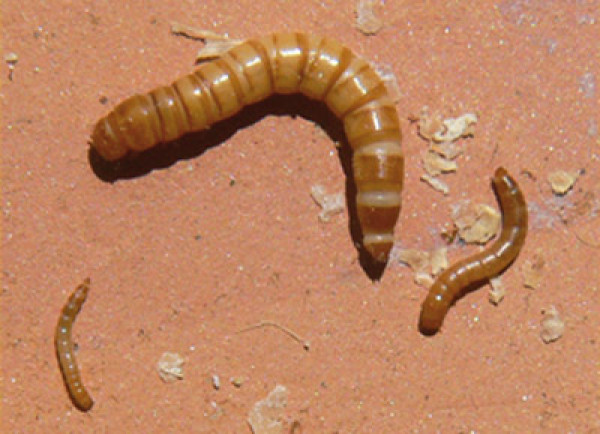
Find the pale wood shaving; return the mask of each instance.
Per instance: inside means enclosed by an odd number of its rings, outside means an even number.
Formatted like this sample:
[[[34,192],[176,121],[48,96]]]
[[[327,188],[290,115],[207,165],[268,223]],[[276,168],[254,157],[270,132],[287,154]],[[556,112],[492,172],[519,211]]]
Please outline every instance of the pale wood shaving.
[[[502,301],[506,293],[506,289],[501,280],[501,277],[494,277],[489,279],[490,283],[490,289],[488,295],[490,303],[497,305]]]
[[[430,174],[424,174],[422,175],[421,175],[420,179],[428,184],[437,191],[441,192],[445,195],[449,195],[449,188],[447,184],[439,179],[429,175]]]
[[[580,172],[576,171],[569,171],[560,170],[552,172],[548,176],[548,180],[554,193],[557,195],[563,195],[570,191],[578,178],[580,176]]]
[[[283,411],[287,405],[288,393],[287,388],[282,385],[276,385],[266,398],[255,403],[253,407],[249,412],[247,420],[254,434],[280,434],[284,432]]]
[[[550,308],[542,311],[543,317],[541,321],[541,327],[540,336],[544,343],[548,344],[557,340],[561,338],[564,332],[565,328],[565,324],[555,307],[551,306]]]
[[[458,230],[458,234],[461,239],[467,243],[475,243],[484,244],[497,234],[500,228],[501,218],[500,214],[496,209],[484,204],[473,204],[469,202],[460,202],[453,211],[453,220]]]
[[[321,207],[321,211],[319,214],[319,218],[321,222],[329,222],[332,216],[339,214],[345,209],[344,193],[326,194],[325,188],[321,185],[318,184],[311,187],[311,196],[315,202]]]
[[[424,167],[428,175],[432,176],[436,176],[445,173],[454,172],[457,170],[457,166],[456,162],[447,159],[430,149],[424,154],[422,159],[423,161]]]
[[[163,381],[167,383],[171,383],[184,378],[183,369],[183,364],[185,363],[185,359],[177,353],[165,352],[160,358],[157,365],[158,374]]]
[[[545,266],[545,260],[538,251],[533,257],[532,260],[526,260],[523,265],[521,270],[523,278],[523,283],[525,287],[532,289],[536,289],[540,287],[543,275],[543,271]]]
[[[375,0],[358,0],[356,6],[356,16],[357,14],[356,26],[364,35],[373,35],[380,31],[383,26],[383,21],[375,15],[375,7],[378,2]]]

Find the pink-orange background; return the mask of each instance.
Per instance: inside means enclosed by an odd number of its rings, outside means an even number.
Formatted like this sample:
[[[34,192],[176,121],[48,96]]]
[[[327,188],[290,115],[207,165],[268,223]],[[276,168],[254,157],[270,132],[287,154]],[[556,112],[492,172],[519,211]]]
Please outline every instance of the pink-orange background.
[[[377,35],[367,37],[354,28],[354,1],[86,1],[2,2],[3,49],[20,57],[10,82],[6,63],[2,71],[2,396],[2,432],[249,432],[245,419],[249,408],[279,383],[291,391],[285,417],[298,420],[304,432],[510,432],[599,430],[598,300],[600,234],[597,214],[600,207],[599,144],[600,1],[390,1],[376,10],[386,25]],[[441,334],[425,339],[415,328],[425,290],[414,285],[411,271],[396,262],[390,263],[380,282],[372,282],[358,263],[345,212],[322,225],[309,188],[318,182],[332,192],[345,190],[345,178],[332,137],[336,120],[303,118],[302,99],[279,99],[200,137],[211,145],[162,167],[109,183],[97,176],[89,162],[87,141],[94,122],[122,98],[169,82],[193,69],[194,56],[202,43],[169,34],[171,20],[241,38],[278,30],[301,30],[335,37],[372,62],[391,66],[402,90],[398,109],[404,130],[407,161],[404,206],[396,236],[401,247],[429,250],[442,245],[438,231],[449,219],[452,204],[464,198],[495,205],[488,178],[502,164],[517,177],[530,205],[530,233],[521,256],[502,278],[510,292],[497,308],[488,303],[485,288],[470,294],[451,309]],[[451,117],[472,110],[480,115],[475,137],[467,140],[458,173],[445,177],[452,191],[446,198],[421,182],[420,156],[426,146],[407,119],[426,105]],[[83,379],[96,404],[87,415],[73,409],[62,383],[52,342],[57,316],[71,290],[88,275],[93,287],[73,330]],[[545,346],[539,338],[540,310],[555,304],[567,324],[563,339]],[[154,366],[164,351],[178,352],[187,358],[184,381],[162,384]],[[571,193],[559,199],[551,194],[545,177],[556,169],[586,170]],[[541,287],[533,291],[522,287],[521,266],[537,253],[546,260]],[[235,333],[264,319],[278,321],[312,342],[309,351],[273,327]],[[454,245],[449,252],[451,262],[473,250]],[[220,376],[221,390],[212,389],[211,375]],[[244,378],[241,388],[231,385],[230,377]]]

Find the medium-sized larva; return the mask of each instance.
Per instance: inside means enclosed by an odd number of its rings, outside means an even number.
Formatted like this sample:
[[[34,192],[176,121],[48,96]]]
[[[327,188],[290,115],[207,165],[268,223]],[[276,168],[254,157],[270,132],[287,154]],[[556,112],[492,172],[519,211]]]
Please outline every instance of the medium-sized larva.
[[[73,292],[61,312],[55,332],[55,345],[59,364],[67,390],[74,405],[81,411],[87,411],[91,409],[93,405],[93,401],[83,385],[80,376],[73,349],[73,345],[71,334],[73,323],[83,304],[87,296],[90,286],[90,279],[86,278]]]
[[[504,168],[500,167],[496,171],[492,180],[502,213],[502,228],[499,237],[488,249],[457,262],[440,274],[432,286],[422,306],[419,323],[419,330],[426,335],[433,335],[440,329],[449,308],[462,294],[464,290],[497,275],[509,266],[517,256],[524,243],[528,227],[528,217],[527,208],[523,194],[515,181]]]
[[[206,129],[217,122],[232,116],[246,106],[265,99],[275,93],[282,94],[301,93],[310,98],[323,101],[336,116],[342,120],[348,141],[353,151],[353,172],[356,188],[356,207],[365,249],[377,261],[386,263],[394,240],[393,232],[400,212],[404,173],[404,159],[401,147],[401,132],[397,112],[382,80],[370,65],[347,48],[332,39],[301,33],[276,33],[271,35],[246,41],[232,48],[213,61],[202,64],[195,72],[177,80],[169,86],[160,87],[144,95],[135,95],[123,101],[97,123],[91,137],[91,145],[104,160],[114,161],[131,154],[149,149],[160,143],[173,141],[187,133]]]

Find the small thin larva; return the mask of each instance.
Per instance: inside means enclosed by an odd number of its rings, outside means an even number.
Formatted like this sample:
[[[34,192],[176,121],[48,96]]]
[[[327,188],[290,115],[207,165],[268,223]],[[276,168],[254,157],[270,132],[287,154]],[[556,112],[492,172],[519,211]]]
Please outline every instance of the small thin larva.
[[[401,147],[401,132],[397,112],[382,80],[368,63],[337,42],[328,38],[300,33],[276,33],[260,38],[248,40],[233,47],[214,60],[203,64],[193,73],[177,80],[169,86],[160,87],[144,95],[135,95],[122,102],[97,123],[91,137],[91,146],[105,160],[114,161],[131,154],[149,149],[160,143],[173,141],[187,133],[202,130],[219,121],[233,116],[245,106],[265,99],[275,93],[284,94],[301,93],[310,98],[323,101],[336,116],[342,120],[348,141],[353,151],[353,172],[356,188],[356,207],[365,249],[376,260],[385,264],[394,241],[394,228],[400,212],[404,173],[404,159]]]
[[[502,228],[499,237],[488,249],[460,261],[444,271],[435,281],[422,305],[419,323],[419,330],[426,335],[433,335],[440,329],[449,308],[462,294],[464,290],[497,275],[509,266],[517,256],[524,243],[528,227],[528,217],[527,208],[524,197],[518,185],[503,167],[499,167],[495,172],[492,182],[498,198],[502,214]]]
[[[73,345],[71,334],[73,323],[83,304],[87,296],[90,286],[90,279],[86,278],[73,292],[61,312],[55,332],[55,345],[59,364],[67,390],[74,405],[81,411],[87,411],[91,409],[93,405],[93,401],[83,385],[80,376],[73,349]]]

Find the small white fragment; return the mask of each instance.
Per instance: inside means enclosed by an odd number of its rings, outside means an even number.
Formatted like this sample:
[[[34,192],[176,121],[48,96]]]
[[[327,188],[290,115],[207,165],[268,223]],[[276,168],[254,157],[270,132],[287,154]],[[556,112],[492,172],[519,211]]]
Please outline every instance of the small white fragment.
[[[215,390],[219,390],[220,388],[220,378],[217,374],[213,374],[212,377],[212,381],[213,387]]]
[[[345,208],[344,197],[343,193],[330,194],[326,194],[323,186],[317,184],[311,187],[311,196],[313,199],[322,209],[319,215],[320,222],[328,222],[331,217],[342,212]]]
[[[494,277],[490,279],[490,289],[488,294],[490,303],[497,305],[502,301],[506,293],[506,289],[502,283],[501,277]]]
[[[563,195],[567,193],[573,186],[580,174],[579,172],[575,171],[571,171],[569,172],[561,170],[552,172],[548,176],[548,180],[554,193],[558,195]]]
[[[376,0],[358,0],[356,6],[356,13],[357,17],[356,26],[364,35],[373,35],[380,31],[383,26],[383,21],[375,15],[374,8],[375,8]]]
[[[425,174],[421,175],[420,179],[428,184],[432,187],[437,191],[441,192],[445,195],[449,195],[449,188],[447,184],[438,178],[431,176],[428,174]]]
[[[247,420],[254,434],[280,434],[284,432],[284,426],[282,421],[283,417],[283,409],[287,406],[288,392],[285,386],[277,385],[269,394],[266,398],[255,403],[253,407],[249,412]]]
[[[165,352],[160,358],[157,364],[158,373],[161,379],[167,383],[171,383],[184,378],[182,365],[186,362],[183,357],[177,353]]]
[[[552,306],[546,310],[542,310],[542,314],[545,314],[541,322],[541,328],[540,336],[544,343],[548,344],[557,340],[563,335],[565,327],[564,321],[560,317],[558,312],[554,306]]]

